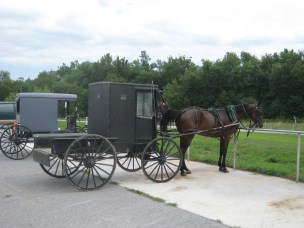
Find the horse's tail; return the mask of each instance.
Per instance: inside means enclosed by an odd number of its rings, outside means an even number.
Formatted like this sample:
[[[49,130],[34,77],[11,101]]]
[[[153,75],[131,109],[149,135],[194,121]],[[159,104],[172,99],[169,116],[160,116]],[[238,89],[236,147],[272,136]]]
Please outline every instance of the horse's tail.
[[[176,123],[178,120],[180,116],[183,111],[181,110],[169,109],[169,110],[165,112],[162,116],[162,118],[160,124],[161,130],[162,132],[166,132],[167,130],[168,123],[174,121]]]

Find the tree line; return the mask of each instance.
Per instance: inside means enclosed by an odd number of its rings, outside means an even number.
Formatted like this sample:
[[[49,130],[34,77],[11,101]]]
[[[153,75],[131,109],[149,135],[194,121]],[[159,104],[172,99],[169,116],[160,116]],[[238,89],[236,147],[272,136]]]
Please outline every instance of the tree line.
[[[25,79],[21,77],[16,80],[11,80],[9,72],[0,69],[0,101],[13,101],[17,92],[40,92],[73,93],[78,95],[79,116],[86,116],[88,108],[88,83],[100,81],[110,81],[114,82],[154,84],[158,85],[163,92],[163,97],[172,107],[181,109],[191,106],[198,106],[206,108],[227,106],[231,104],[250,103],[260,103],[266,118],[303,118],[304,112],[303,100],[304,96],[304,52],[284,49],[281,53],[266,54],[260,58],[246,52],[242,52],[238,55],[232,52],[227,52],[222,58],[215,61],[203,59],[200,65],[195,64],[190,57],[182,56],[174,57],[170,56],[164,61],[158,60],[153,63],[146,51],[142,51],[138,59],[132,61],[119,57],[114,57],[108,53],[95,62],[86,61],[81,63],[75,60],[68,65],[64,63],[55,70],[41,72],[36,79]]]

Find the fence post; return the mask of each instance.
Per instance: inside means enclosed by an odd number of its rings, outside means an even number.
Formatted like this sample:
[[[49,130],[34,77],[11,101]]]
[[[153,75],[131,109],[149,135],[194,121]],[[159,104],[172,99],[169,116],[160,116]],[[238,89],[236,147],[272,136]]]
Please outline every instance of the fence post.
[[[302,134],[298,133],[298,137],[297,152],[297,160],[296,175],[296,182],[299,182],[300,166],[300,149],[301,139],[301,135]]]
[[[234,133],[234,149],[233,164],[233,170],[237,169],[236,168],[236,151],[237,147],[236,149],[237,145],[236,133]]]

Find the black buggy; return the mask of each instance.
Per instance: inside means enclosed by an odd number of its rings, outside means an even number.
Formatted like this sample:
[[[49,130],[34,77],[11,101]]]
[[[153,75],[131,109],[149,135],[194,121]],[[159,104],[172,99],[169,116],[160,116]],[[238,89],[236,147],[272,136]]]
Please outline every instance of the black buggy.
[[[33,134],[40,133],[45,133],[58,132],[58,117],[59,111],[66,112],[62,114],[66,116],[67,124],[67,128],[59,132],[74,132],[78,130],[76,126],[77,111],[77,107],[76,103],[77,99],[77,95],[73,94],[49,93],[20,93],[16,95],[15,107],[16,105],[16,120],[0,127],[0,149],[8,158],[18,160],[26,158],[31,154],[34,144]]]
[[[43,170],[51,176],[59,178],[66,177],[71,184],[78,189],[87,190],[92,190],[97,189],[105,185],[111,178],[114,173],[116,167],[116,163],[124,170],[132,172],[142,169],[145,175],[154,182],[165,182],[171,180],[179,171],[181,166],[182,156],[181,150],[175,141],[171,138],[162,137],[158,133],[158,102],[160,98],[158,87],[154,85],[140,84],[128,84],[104,82],[98,82],[89,84],[88,104],[88,133],[56,134],[34,134],[35,146],[33,153],[34,161],[38,162]]]

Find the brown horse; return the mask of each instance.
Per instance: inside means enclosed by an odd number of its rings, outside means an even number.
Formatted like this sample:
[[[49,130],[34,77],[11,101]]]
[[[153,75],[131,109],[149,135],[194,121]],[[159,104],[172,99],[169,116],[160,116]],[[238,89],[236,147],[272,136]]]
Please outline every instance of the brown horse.
[[[226,163],[225,163],[228,145],[233,134],[237,132],[239,128],[240,121],[245,118],[250,118],[250,123],[249,127],[263,127],[262,109],[254,104],[242,104],[233,106],[231,105],[226,108],[208,109],[202,109],[198,107],[193,107],[182,110],[177,110],[171,109],[165,102],[160,102],[160,112],[162,113],[161,126],[161,132],[167,132],[167,126],[170,121],[174,121],[176,125],[177,129],[181,136],[180,139],[180,147],[183,154],[183,159],[181,169],[181,175],[191,174],[191,171],[186,166],[184,157],[187,149],[190,145],[195,134],[199,134],[203,136],[220,138],[220,154],[218,162],[219,170],[222,172],[227,173]],[[250,124],[252,120],[254,124]]]

